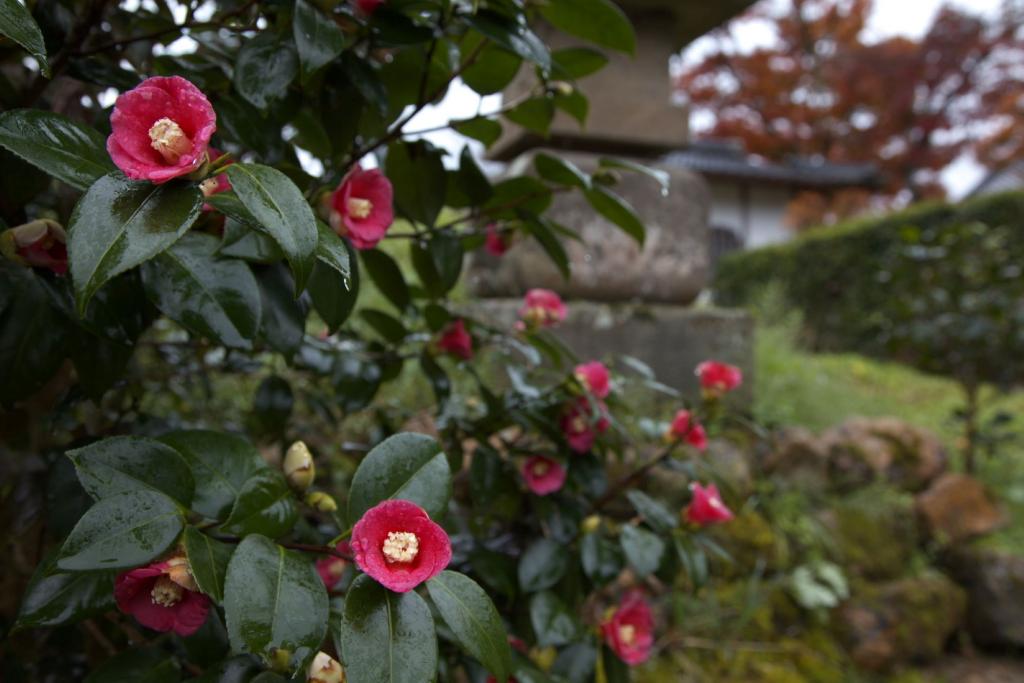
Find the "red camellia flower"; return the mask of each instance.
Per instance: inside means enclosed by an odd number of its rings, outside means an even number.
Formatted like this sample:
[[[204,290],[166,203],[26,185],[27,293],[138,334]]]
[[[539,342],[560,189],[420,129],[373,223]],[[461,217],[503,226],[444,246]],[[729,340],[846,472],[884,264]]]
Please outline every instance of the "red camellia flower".
[[[330,555],[316,560],[316,569],[326,588],[330,590],[334,588],[340,580],[345,570],[348,565],[348,561],[340,555],[342,553],[348,556],[351,556],[351,548],[348,541],[341,541],[336,547],[337,554]]]
[[[511,246],[510,240],[501,233],[494,224],[488,224],[485,239],[485,250],[492,255],[498,257],[503,256]]]
[[[607,406],[602,402],[598,401],[598,418],[594,420],[590,403],[584,397],[569,406],[560,423],[562,431],[572,450],[579,453],[585,453],[591,450],[598,434],[606,432],[610,425],[607,415]]]
[[[355,3],[358,9],[363,13],[367,15],[372,15],[378,7],[384,4],[385,0],[355,0]]]
[[[353,528],[351,545],[358,567],[388,589],[400,593],[409,591],[444,570],[451,560],[451,544],[447,533],[438,525],[432,521],[423,509],[411,502],[402,500],[386,500],[366,512]]]
[[[473,342],[472,338],[466,329],[463,319],[457,319],[448,325],[442,332],[437,344],[438,349],[444,352],[468,361],[473,355]]]
[[[114,596],[120,610],[133,616],[144,626],[160,632],[173,631],[181,636],[188,636],[196,632],[205,622],[211,599],[199,592],[184,556],[177,555],[167,560],[119,574],[115,579]]]
[[[573,374],[576,378],[587,391],[597,398],[602,399],[607,397],[610,392],[610,376],[606,367],[601,363],[597,361],[593,361],[588,363],[577,365]]]
[[[653,642],[653,633],[654,627],[652,611],[640,591],[631,591],[623,599],[619,606],[601,626],[602,633],[608,646],[622,661],[631,666],[641,664],[649,658]]]
[[[739,387],[742,383],[742,372],[738,367],[717,361],[709,360],[697,365],[696,373],[699,378],[701,386],[705,393],[710,396],[716,397]]]
[[[531,329],[553,326],[563,321],[567,314],[567,309],[558,294],[550,290],[537,288],[529,290],[525,297],[523,306],[519,310],[522,326]]]
[[[681,440],[701,451],[705,450],[707,446],[707,437],[704,427],[696,421],[688,410],[683,409],[677,412],[666,435],[666,439],[671,442]]]
[[[189,81],[178,76],[149,78],[133,89],[118,97],[111,119],[112,132],[107,141],[107,150],[115,164],[131,179],[163,183],[175,178],[193,173],[207,160],[208,145],[216,127],[216,115],[212,106],[204,94]]]
[[[394,219],[392,184],[379,169],[364,170],[358,164],[347,174],[331,197],[330,225],[340,235],[349,237],[355,247],[362,250],[373,248],[382,240]]]
[[[530,491],[537,495],[542,496],[556,492],[562,488],[566,479],[566,471],[559,462],[550,458],[538,455],[528,458],[523,464],[522,473]]]
[[[0,233],[0,254],[20,265],[38,268],[46,268],[59,275],[67,274],[68,264],[66,242],[66,232],[60,224],[48,219],[39,219]]]
[[[701,527],[729,521],[733,518],[733,514],[723,502],[715,484],[709,484],[706,488],[697,483],[692,483],[690,487],[692,494],[692,499],[685,512],[686,520]]]

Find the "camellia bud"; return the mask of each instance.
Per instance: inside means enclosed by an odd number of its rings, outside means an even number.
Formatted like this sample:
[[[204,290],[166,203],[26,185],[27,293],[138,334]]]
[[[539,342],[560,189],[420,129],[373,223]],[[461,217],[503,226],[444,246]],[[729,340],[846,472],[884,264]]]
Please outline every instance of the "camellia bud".
[[[68,265],[66,246],[66,234],[61,225],[51,219],[37,219],[26,224],[15,227],[0,233],[0,253],[6,258],[23,266],[48,269],[59,275],[66,274]]]
[[[601,519],[599,515],[590,515],[583,520],[581,524],[581,531],[585,534],[594,533],[600,527]]]
[[[554,81],[549,84],[549,89],[551,93],[567,96],[572,95],[575,90],[574,86],[570,83],[565,81]]]
[[[305,501],[309,506],[321,512],[329,513],[337,510],[337,504],[333,497],[326,493],[317,491],[311,493],[306,496]]]
[[[307,679],[308,683],[345,683],[346,679],[345,673],[339,662],[335,660],[324,652],[319,651],[307,669]]]
[[[283,464],[283,471],[289,483],[295,490],[302,492],[308,489],[315,479],[315,467],[312,455],[304,442],[298,440],[287,451]]]
[[[270,664],[272,669],[281,672],[286,672],[290,670],[291,666],[291,659],[292,653],[290,650],[282,648],[278,648],[273,651]]]

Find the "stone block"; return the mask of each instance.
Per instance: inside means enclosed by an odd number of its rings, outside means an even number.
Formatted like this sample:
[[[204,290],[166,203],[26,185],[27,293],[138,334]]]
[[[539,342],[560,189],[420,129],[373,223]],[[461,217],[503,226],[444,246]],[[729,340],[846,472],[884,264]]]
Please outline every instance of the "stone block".
[[[940,478],[928,489],[917,496],[916,506],[919,518],[929,535],[940,542],[953,544],[992,532],[1005,523],[1005,517],[982,483],[968,475],[949,473]]]

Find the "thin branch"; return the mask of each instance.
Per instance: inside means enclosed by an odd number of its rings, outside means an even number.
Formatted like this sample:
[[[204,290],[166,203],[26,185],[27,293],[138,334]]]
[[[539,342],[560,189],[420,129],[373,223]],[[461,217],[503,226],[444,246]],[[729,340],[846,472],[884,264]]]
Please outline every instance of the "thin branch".
[[[591,508],[592,513],[598,511],[620,495],[625,490],[630,488],[657,466],[667,460],[673,453],[679,445],[680,441],[675,441],[657,456],[612,485],[605,494],[592,503]]]

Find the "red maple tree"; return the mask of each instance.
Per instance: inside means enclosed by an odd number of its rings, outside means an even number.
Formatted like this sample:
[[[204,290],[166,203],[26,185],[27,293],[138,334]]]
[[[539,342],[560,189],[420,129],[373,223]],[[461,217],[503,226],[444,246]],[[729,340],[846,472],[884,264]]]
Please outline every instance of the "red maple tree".
[[[778,162],[794,154],[834,162],[874,162],[879,168],[882,181],[875,198],[897,203],[945,195],[939,173],[962,154],[971,152],[985,167],[998,167],[1024,157],[1024,37],[1019,29],[1024,13],[1024,2],[1008,0],[996,17],[985,17],[948,6],[943,7],[921,39],[894,37],[873,41],[866,31],[874,0],[788,0],[788,6],[758,5],[737,21],[756,19],[769,22],[778,38],[773,45],[749,51],[740,49],[730,26],[719,31],[713,52],[678,76],[677,87],[689,100],[694,112],[709,112],[715,121],[703,136],[740,139],[750,152]],[[791,213],[796,223],[813,224],[825,217],[839,218],[863,205],[865,198],[844,193],[834,197],[803,197]]]

